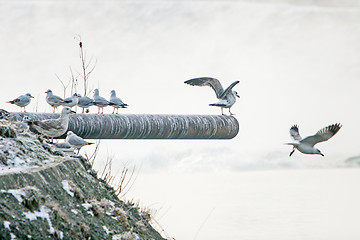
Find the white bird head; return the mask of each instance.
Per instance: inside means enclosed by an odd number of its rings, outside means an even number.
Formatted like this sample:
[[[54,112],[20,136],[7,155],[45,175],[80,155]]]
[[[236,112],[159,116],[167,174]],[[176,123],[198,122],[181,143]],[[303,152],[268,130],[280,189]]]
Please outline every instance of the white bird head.
[[[116,94],[115,90],[111,90],[110,94],[111,92],[111,96],[116,96]]]
[[[234,96],[238,97],[239,99],[240,97],[236,91],[233,91]]]
[[[67,134],[67,136],[70,136],[75,134],[71,131],[68,131]]]
[[[26,93],[25,95],[31,98],[35,98],[29,93]]]
[[[50,94],[52,94],[52,90],[48,89],[45,93]]]
[[[64,107],[62,110],[61,115],[69,114],[72,113],[76,113],[76,112],[72,110],[72,109],[68,107]]]
[[[96,89],[94,91],[94,97],[95,95],[98,96],[99,95],[99,91],[100,90]]]

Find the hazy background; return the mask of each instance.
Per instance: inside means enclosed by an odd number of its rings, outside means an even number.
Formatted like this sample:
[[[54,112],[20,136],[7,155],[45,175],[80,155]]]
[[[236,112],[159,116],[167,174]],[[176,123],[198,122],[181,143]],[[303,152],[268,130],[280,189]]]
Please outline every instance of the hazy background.
[[[45,91],[49,88],[62,97],[63,90],[56,74],[66,83],[70,80],[70,66],[75,73],[81,71],[77,35],[81,35],[88,59],[98,60],[90,80],[90,89],[99,88],[102,96],[108,98],[110,90],[115,89],[124,102],[131,106],[122,113],[189,114],[219,114],[221,110],[207,105],[216,101],[214,92],[209,88],[200,88],[184,85],[184,81],[193,77],[208,76],[219,78],[225,87],[237,79],[241,81],[235,88],[241,97],[232,109],[240,124],[240,134],[232,141],[120,141],[117,148],[109,147],[107,151],[123,159],[146,159],[145,164],[156,170],[165,166],[178,169],[177,164],[190,155],[198,157],[199,168],[209,167],[238,169],[261,162],[258,167],[265,165],[294,164],[305,159],[306,164],[326,164],[359,154],[358,127],[359,115],[357,110],[360,68],[360,24],[359,1],[312,1],[73,1],[0,1],[0,53],[2,92],[0,99],[3,108],[16,111],[18,108],[4,102],[27,92],[37,97],[27,108],[34,111],[38,100],[38,111],[51,111],[45,100]],[[326,158],[295,154],[290,161],[287,156],[291,148],[282,144],[290,140],[288,130],[292,124],[299,124],[302,136],[313,134],[321,128],[340,121],[344,126],[336,137],[327,143],[319,146]],[[96,112],[96,106],[90,110]],[[188,170],[193,171],[192,164]]]
[[[91,89],[99,88],[101,96],[109,98],[112,88],[131,107],[119,110],[125,114],[220,114],[220,109],[207,106],[216,101],[214,92],[209,88],[202,88],[185,85],[184,81],[195,77],[208,76],[218,78],[226,87],[235,80],[241,80],[235,88],[241,97],[232,109],[240,124],[240,133],[232,140],[198,140],[194,141],[136,140],[102,141],[96,168],[101,169],[107,157],[114,158],[114,168],[121,168],[123,164],[141,169],[140,174],[170,174],[197,173],[237,172],[246,170],[328,168],[346,166],[346,159],[360,154],[360,143],[357,138],[360,133],[359,123],[360,51],[360,1],[240,1],[40,1],[4,1],[0,2],[0,48],[1,84],[0,107],[14,112],[20,109],[5,102],[27,92],[36,97],[28,107],[28,111],[50,112],[51,108],[45,102],[45,91],[50,88],[55,94],[63,96],[63,88],[56,75],[66,82],[70,81],[70,66],[75,74],[81,70],[77,35],[81,36],[88,60],[97,60],[96,66],[89,80]],[[294,124],[299,124],[302,137],[313,134],[321,128],[337,122],[343,123],[343,127],[336,136],[327,143],[317,145],[326,157],[302,155],[298,151],[289,159],[290,147],[282,144],[290,140],[288,129]],[[133,192],[143,192],[141,176],[134,186]],[[87,147],[86,152],[90,153],[94,150]],[[206,218],[208,208],[201,217]],[[96,107],[92,107],[91,112],[97,112]],[[106,112],[111,113],[113,109],[107,108]],[[144,198],[134,193],[135,197]]]

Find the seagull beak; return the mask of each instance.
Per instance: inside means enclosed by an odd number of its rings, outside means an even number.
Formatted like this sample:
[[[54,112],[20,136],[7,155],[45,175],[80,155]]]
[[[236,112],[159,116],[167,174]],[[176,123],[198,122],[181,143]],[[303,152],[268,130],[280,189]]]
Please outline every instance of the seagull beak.
[[[30,98],[35,98],[32,96],[30,96]]]
[[[76,112],[72,110],[71,111],[70,113],[75,114],[76,114]]]

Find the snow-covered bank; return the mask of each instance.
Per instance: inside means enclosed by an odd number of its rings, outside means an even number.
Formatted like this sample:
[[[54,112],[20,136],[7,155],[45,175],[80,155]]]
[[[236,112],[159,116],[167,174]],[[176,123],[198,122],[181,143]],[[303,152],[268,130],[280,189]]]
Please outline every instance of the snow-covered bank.
[[[164,239],[152,227],[149,222],[150,218],[146,218],[139,209],[118,199],[113,188],[97,178],[95,172],[91,171],[90,164],[82,157],[70,156],[54,151],[50,145],[44,142],[35,135],[27,132],[21,133],[14,130],[6,121],[2,121],[0,143],[1,162],[0,175],[0,239],[44,239],[50,237],[56,239]]]

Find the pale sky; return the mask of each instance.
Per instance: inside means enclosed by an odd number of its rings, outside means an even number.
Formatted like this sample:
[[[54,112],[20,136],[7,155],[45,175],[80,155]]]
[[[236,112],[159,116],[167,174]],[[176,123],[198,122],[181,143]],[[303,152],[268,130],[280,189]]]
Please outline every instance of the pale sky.
[[[301,3],[290,1],[208,1],[89,1],[84,4],[71,1],[1,1],[0,6],[0,54],[2,92],[0,99],[0,107],[10,111],[19,111],[17,107],[4,102],[28,92],[36,97],[26,109],[33,112],[38,102],[38,111],[51,112],[45,101],[45,90],[52,89],[55,94],[62,96],[63,90],[56,74],[66,83],[70,78],[70,66],[76,73],[80,68],[77,35],[81,35],[88,58],[97,59],[97,64],[90,78],[90,88],[100,88],[100,95],[109,98],[111,89],[115,89],[117,93],[130,107],[122,112],[126,114],[220,114],[220,109],[207,105],[216,101],[214,92],[209,88],[192,87],[182,83],[190,78],[206,76],[218,78],[225,87],[237,79],[241,82],[234,88],[241,97],[232,109],[240,124],[240,132],[234,140],[220,141],[102,141],[103,155],[113,155],[121,162],[141,161],[145,169],[183,169],[189,171],[206,168],[212,171],[232,169],[260,168],[279,165],[333,166],[349,157],[360,154],[358,141],[360,116],[358,112],[360,77],[360,11],[357,1],[346,1],[343,6],[332,1]],[[326,156],[306,156],[297,152],[291,160],[287,157],[292,148],[282,144],[290,140],[288,129],[294,124],[299,124],[302,136],[312,135],[321,128],[337,122],[343,123],[343,127],[335,137],[328,142],[317,146]],[[92,107],[90,112],[97,112],[96,107]],[[111,113],[110,107],[106,112]]]

